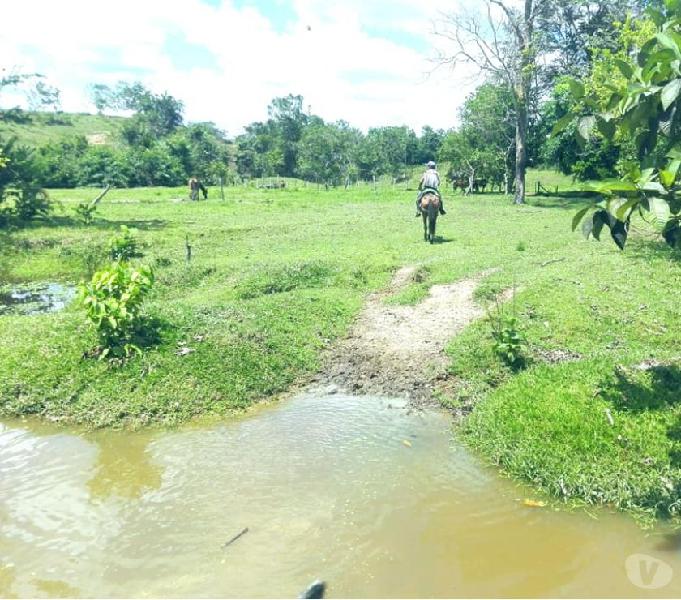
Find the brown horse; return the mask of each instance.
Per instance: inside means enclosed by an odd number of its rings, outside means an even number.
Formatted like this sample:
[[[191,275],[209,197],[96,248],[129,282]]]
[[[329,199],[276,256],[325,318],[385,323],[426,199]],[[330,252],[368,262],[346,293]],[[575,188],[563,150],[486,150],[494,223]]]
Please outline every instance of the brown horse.
[[[427,241],[433,244],[435,239],[436,224],[440,208],[440,199],[436,193],[425,193],[421,200],[421,213],[423,221],[424,235],[424,241]]]

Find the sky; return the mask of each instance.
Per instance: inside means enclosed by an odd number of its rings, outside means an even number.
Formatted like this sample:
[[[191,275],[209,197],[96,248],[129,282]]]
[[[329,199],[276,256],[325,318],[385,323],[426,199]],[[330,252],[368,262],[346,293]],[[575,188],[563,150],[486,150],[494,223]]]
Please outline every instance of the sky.
[[[86,90],[89,84],[139,81],[156,93],[167,92],[184,102],[187,121],[212,121],[232,135],[240,133],[246,124],[267,118],[267,107],[273,97],[295,94],[303,95],[305,108],[329,121],[343,119],[364,130],[376,125],[408,125],[418,132],[424,124],[446,129],[456,124],[458,107],[479,81],[468,67],[436,68],[437,40],[432,34],[433,24],[443,12],[478,4],[478,0],[211,0],[118,0],[114,3],[95,0],[26,0],[3,3],[3,22],[12,24],[0,31],[0,68],[10,71],[39,72],[61,90],[62,110],[94,112]],[[0,100],[0,106],[14,105],[17,97],[4,93]]]

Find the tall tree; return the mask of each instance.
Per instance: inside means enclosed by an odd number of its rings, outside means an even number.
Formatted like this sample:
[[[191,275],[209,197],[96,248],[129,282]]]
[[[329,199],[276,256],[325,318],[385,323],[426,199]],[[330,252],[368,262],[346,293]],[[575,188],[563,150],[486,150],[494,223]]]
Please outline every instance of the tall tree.
[[[304,177],[321,181],[327,186],[332,185],[337,185],[349,177],[352,167],[352,147],[359,132],[350,128],[347,123],[326,124],[320,121],[316,121],[306,127],[300,142],[300,161],[299,170]]]
[[[441,54],[440,61],[445,64],[455,65],[464,62],[475,65],[481,72],[499,81],[504,81],[513,97],[515,112],[515,203],[524,203],[528,151],[527,147],[532,88],[536,78],[539,43],[536,26],[551,8],[552,0],[522,0],[522,8],[518,9],[511,0],[484,0],[485,11],[476,14],[469,12],[446,15],[443,27],[435,32],[454,43],[453,51]]]
[[[514,106],[511,94],[505,85],[488,83],[481,86],[469,96],[460,111],[460,126],[458,131],[448,134],[439,153],[441,159],[450,162],[454,170],[460,175],[467,173],[470,179],[469,189],[472,191],[474,177],[481,177],[499,185],[505,181],[507,193],[510,187],[515,143],[515,119]]]
[[[295,175],[298,157],[298,145],[302,136],[304,128],[308,121],[308,117],[303,110],[303,96],[289,94],[289,96],[274,98],[268,108],[269,119],[277,131],[279,150],[283,158],[283,170],[280,174],[284,176],[291,177]]]
[[[55,87],[46,84],[45,80],[43,75],[38,73],[22,73],[15,70],[9,71],[4,68],[0,70],[0,103],[2,100],[2,94],[9,90],[18,91],[28,100],[29,106],[32,110],[38,110],[42,108],[51,108],[58,109],[60,101],[60,91]],[[3,119],[3,113],[0,113],[0,119]]]

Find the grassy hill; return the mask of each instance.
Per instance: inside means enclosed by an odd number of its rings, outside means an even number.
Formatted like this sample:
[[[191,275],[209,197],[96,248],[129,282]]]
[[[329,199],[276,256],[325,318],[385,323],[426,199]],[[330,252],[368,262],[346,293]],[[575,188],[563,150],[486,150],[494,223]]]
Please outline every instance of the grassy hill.
[[[21,143],[33,146],[38,146],[53,141],[70,138],[74,136],[97,136],[90,138],[91,142],[113,145],[120,143],[120,133],[127,118],[95,114],[71,113],[21,112],[22,121],[9,120],[5,118],[9,111],[0,111],[0,137],[7,138],[15,135]]]

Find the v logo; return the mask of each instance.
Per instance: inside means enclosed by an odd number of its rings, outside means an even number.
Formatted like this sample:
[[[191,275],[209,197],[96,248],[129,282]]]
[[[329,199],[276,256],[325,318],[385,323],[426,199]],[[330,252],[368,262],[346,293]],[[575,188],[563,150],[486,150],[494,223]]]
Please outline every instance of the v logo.
[[[651,585],[654,581],[660,565],[658,561],[654,559],[650,560],[640,559],[639,566],[640,580],[647,586]]]
[[[673,577],[673,570],[671,566],[665,562],[652,556],[641,554],[633,554],[628,557],[625,562],[625,567],[627,575],[631,583],[640,588],[645,589],[659,589],[668,585],[671,581]]]

